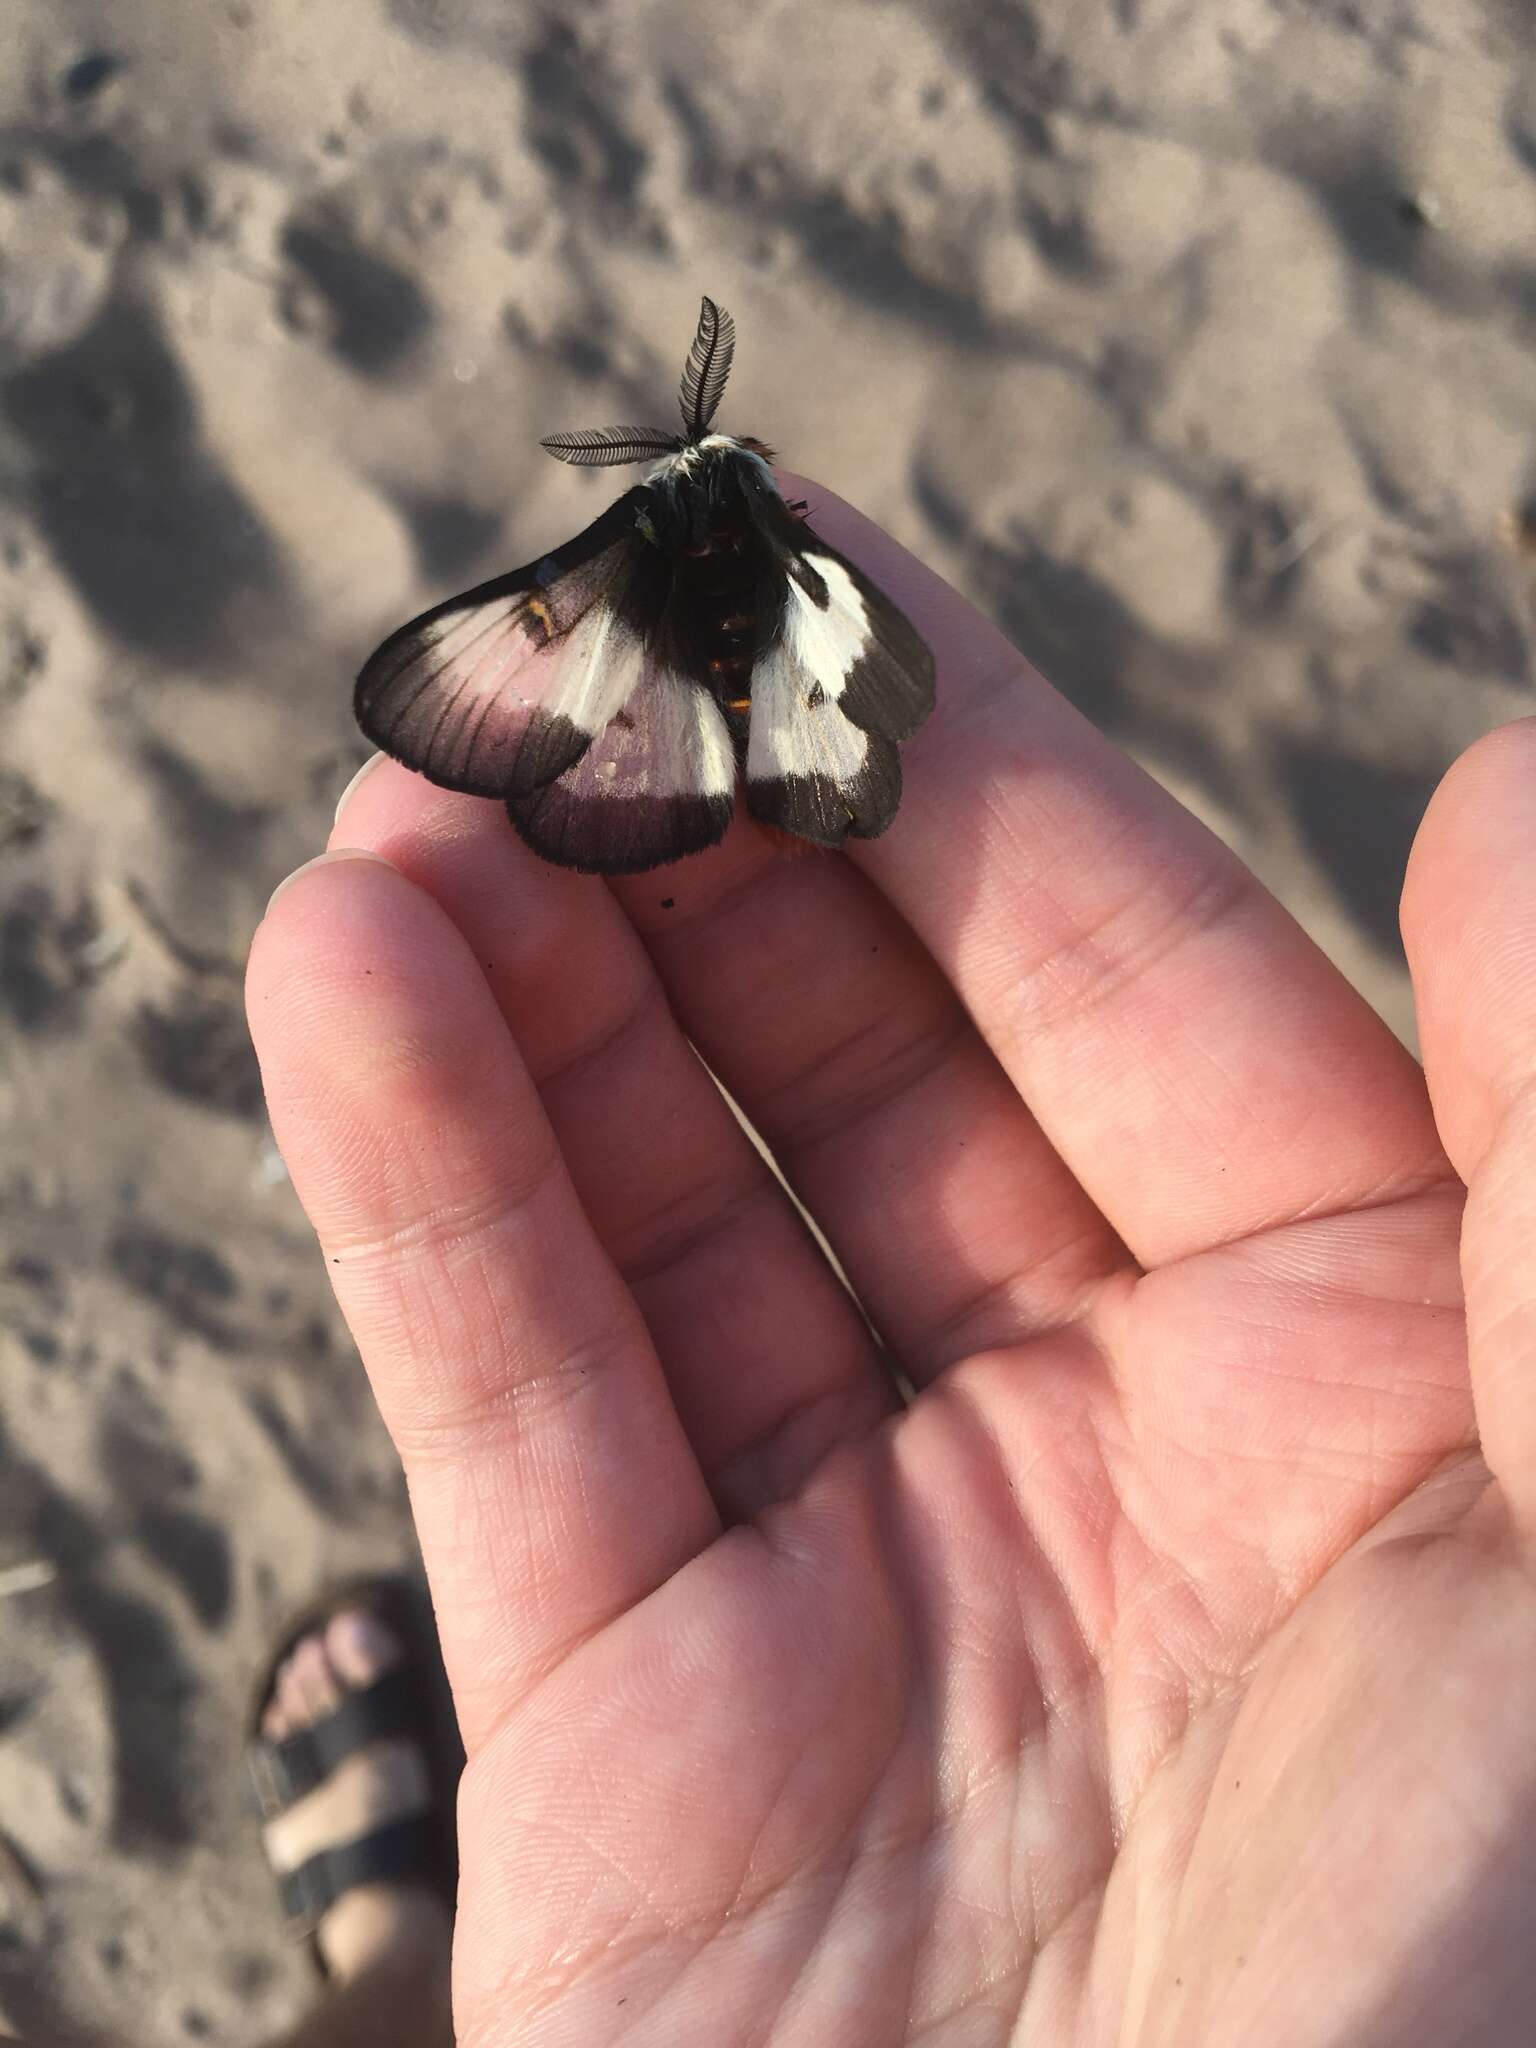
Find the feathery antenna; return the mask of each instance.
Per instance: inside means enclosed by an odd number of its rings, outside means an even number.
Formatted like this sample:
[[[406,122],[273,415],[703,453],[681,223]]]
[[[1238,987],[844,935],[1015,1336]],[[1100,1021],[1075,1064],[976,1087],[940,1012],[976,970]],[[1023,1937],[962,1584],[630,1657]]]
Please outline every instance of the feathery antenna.
[[[702,439],[720,402],[731,367],[735,344],[734,319],[707,296],[703,297],[699,323],[681,381],[679,403],[688,440],[691,444]]]
[[[677,451],[682,445],[678,437],[664,430],[626,426],[615,426],[602,429],[559,433],[543,438],[540,445],[557,459],[579,466],[614,466],[657,458]]]

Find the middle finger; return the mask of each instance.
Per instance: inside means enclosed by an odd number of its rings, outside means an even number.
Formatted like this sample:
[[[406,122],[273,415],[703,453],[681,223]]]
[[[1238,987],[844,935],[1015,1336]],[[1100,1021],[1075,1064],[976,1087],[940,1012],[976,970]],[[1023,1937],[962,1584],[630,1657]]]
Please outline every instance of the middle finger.
[[[660,874],[610,883],[650,951],[679,1022],[759,1131],[829,1241],[876,1326],[915,1382],[923,1383],[961,1356],[1053,1328],[1074,1317],[1104,1278],[1130,1262],[1118,1238],[1049,1143],[931,956],[891,905],[849,861],[817,852],[784,854],[751,824],[739,823],[718,850]]]

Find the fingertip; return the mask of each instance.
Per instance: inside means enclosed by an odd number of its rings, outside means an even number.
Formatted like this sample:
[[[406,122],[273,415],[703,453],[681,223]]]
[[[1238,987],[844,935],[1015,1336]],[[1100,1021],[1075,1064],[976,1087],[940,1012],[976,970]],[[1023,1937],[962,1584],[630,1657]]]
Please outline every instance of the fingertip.
[[[251,943],[245,982],[246,1018],[263,1076],[273,1125],[292,1171],[306,1132],[284,1134],[291,1101],[309,1102],[317,1089],[360,1116],[371,1091],[384,1091],[402,1116],[434,1076],[466,1059],[488,999],[460,938],[434,902],[390,861],[364,848],[334,848],[299,867],[279,888]]]
[[[1400,922],[1411,969],[1433,971],[1441,954],[1513,866],[1521,865],[1536,838],[1536,716],[1503,725],[1480,737],[1454,761],[1432,794],[1410,850],[1401,902]]]
[[[384,754],[377,754],[363,766],[342,793],[328,844],[332,850],[360,849],[375,852],[408,872],[409,862],[403,855],[424,836],[434,840],[463,827],[466,819],[493,822],[501,830],[510,831],[501,804],[448,791]]]
[[[490,995],[463,938],[435,900],[392,861],[364,847],[335,848],[306,863],[279,887],[253,941],[246,976],[247,1017],[272,1100],[296,1077],[307,1082],[328,1071],[334,1092],[357,1108],[381,1090],[402,1116],[422,1092],[455,1092],[458,1072],[501,1036]],[[281,1112],[278,1100],[271,1103],[275,1128]]]
[[[1403,920],[1406,939],[1422,914],[1433,914],[1440,902],[1436,877],[1445,858],[1479,853],[1477,842],[1488,822],[1490,811],[1498,813],[1514,799],[1514,808],[1530,810],[1536,790],[1536,715],[1504,724],[1481,736],[1453,762],[1433,792],[1410,851],[1403,895]]]
[[[1409,858],[1400,920],[1417,1006],[1421,1049],[1443,1141],[1463,1179],[1476,1169],[1514,1092],[1536,1073],[1536,717],[1500,727],[1479,739],[1452,765],[1431,799]]]
[[[301,864],[277,885],[253,934],[247,954],[245,982],[247,1010],[254,1032],[257,1006],[277,993],[291,988],[295,972],[307,974],[311,961],[315,923],[333,920],[340,907],[336,883],[362,871],[380,868],[396,873],[390,863],[366,848],[332,848]],[[329,879],[322,887],[316,879],[323,871]],[[320,951],[327,950],[322,938]]]

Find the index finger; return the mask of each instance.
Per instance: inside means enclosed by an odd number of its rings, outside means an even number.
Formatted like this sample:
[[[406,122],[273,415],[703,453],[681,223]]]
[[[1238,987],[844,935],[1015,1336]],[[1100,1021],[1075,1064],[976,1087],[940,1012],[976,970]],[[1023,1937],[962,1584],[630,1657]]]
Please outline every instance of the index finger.
[[[253,942],[248,975],[249,1016],[276,1133],[405,1470],[464,1741],[471,1755],[516,1699],[581,1642],[653,1590],[718,1535],[719,1521],[641,1316],[586,1218],[532,1080],[464,936],[432,898],[376,855],[339,850],[303,871],[275,898]]]
[[[1052,690],[991,623],[880,529],[816,485],[787,477],[785,488],[810,500],[810,523],[887,591],[933,646],[938,664],[938,710],[905,750],[903,810],[888,835],[851,851],[929,946],[1053,1144],[1144,1266],[1153,1266],[1311,1214],[1392,1199],[1447,1174],[1417,1063],[1280,905],[1218,839]]]

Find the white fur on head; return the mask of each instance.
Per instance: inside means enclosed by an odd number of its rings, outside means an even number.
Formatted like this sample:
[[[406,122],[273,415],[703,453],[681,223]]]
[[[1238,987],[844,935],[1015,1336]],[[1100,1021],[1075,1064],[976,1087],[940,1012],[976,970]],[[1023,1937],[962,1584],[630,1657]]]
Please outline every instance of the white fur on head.
[[[772,473],[769,464],[753,451],[746,449],[735,437],[712,432],[701,440],[659,460],[645,475],[645,483],[668,483],[683,480],[705,459],[713,455],[730,454],[757,465],[767,481],[772,482]]]

